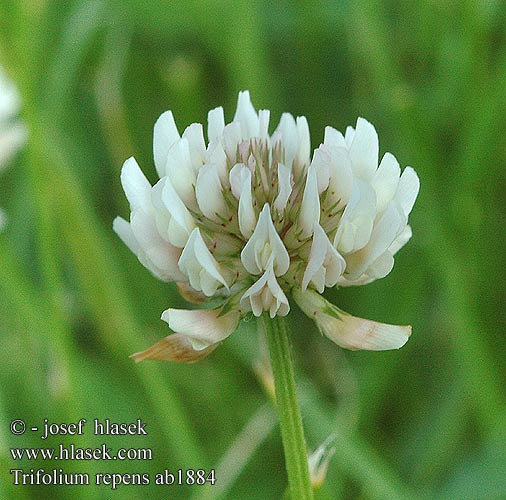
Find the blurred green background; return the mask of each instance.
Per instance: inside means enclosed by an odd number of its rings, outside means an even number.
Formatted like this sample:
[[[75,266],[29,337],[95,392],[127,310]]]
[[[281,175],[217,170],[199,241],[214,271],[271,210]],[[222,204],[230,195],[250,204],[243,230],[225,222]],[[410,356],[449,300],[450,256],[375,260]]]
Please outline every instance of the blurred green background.
[[[169,333],[159,314],[169,306],[184,306],[173,287],[155,280],[111,231],[112,218],[129,212],[118,178],[123,161],[133,154],[153,182],[155,175],[151,154],[153,121],[166,109],[172,109],[180,130],[194,121],[205,123],[208,109],[223,104],[227,120],[232,120],[238,90],[249,89],[256,109],[270,108],[273,125],[283,111],[308,117],[313,147],[321,143],[325,124],[343,130],[363,115],[378,128],[381,154],[391,150],[402,165],[413,165],[421,179],[421,191],[410,220],[415,235],[398,256],[391,275],[366,287],[332,290],[327,295],[340,307],[358,316],[413,326],[413,336],[400,352],[344,352],[319,335],[312,324],[294,312],[291,321],[301,404],[309,447],[313,449],[334,432],[337,450],[318,499],[377,500],[506,500],[505,309],[506,5],[499,1],[332,1],[298,2],[88,0],[84,1],[0,0],[0,63],[19,87],[30,139],[0,180],[0,204],[9,215],[9,224],[0,237],[0,499],[281,499],[286,483],[277,417],[257,373],[262,354],[253,322],[245,324],[207,359],[193,366],[146,362],[136,366],[128,357]],[[68,472],[155,473],[167,469],[217,469],[215,487],[182,486],[56,487],[14,486],[10,468],[61,468]],[[13,461],[8,448],[52,446],[62,443],[91,448],[105,442],[111,447],[153,448],[152,461],[100,462]],[[12,436],[8,424],[18,417],[30,426],[98,418],[119,422],[146,421],[149,436],[94,437],[89,426],[84,436],[39,439],[37,435]]]

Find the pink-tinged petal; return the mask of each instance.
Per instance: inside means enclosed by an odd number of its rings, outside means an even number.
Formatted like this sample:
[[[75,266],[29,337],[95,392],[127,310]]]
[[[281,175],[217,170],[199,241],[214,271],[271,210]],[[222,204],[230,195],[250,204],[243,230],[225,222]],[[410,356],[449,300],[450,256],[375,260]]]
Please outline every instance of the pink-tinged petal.
[[[187,302],[191,304],[200,306],[206,304],[207,298],[204,294],[193,289],[188,282],[177,282],[178,291],[182,298]]]
[[[411,326],[402,326],[386,324],[355,317],[341,310],[326,300],[316,292],[309,290],[303,292],[298,289],[293,289],[291,295],[304,313],[309,317],[314,320],[322,333],[339,346],[351,350],[371,350],[376,351],[398,349],[406,343],[411,333]]]
[[[267,267],[269,261],[273,259],[273,268],[276,276],[281,276],[287,272],[290,262],[290,258],[282,240],[276,230],[272,221],[269,205],[266,202],[259,216],[257,224],[251,237],[245,246],[241,253],[241,261],[248,272],[255,275],[261,274]]]
[[[144,351],[133,354],[130,357],[137,363],[146,360],[169,361],[190,363],[198,361],[208,356],[219,344],[212,345],[202,350],[197,350],[193,348],[191,342],[185,335],[177,334],[173,334],[166,337]]]
[[[195,350],[200,350],[205,349],[214,344],[221,342],[236,330],[240,319],[240,312],[232,312],[222,315],[222,308],[210,310],[201,309],[193,310],[182,310],[169,308],[162,313],[161,319],[169,324],[169,327],[175,332],[187,336]]]
[[[140,168],[135,158],[132,157],[125,161],[121,171],[121,182],[132,211],[140,207],[147,211],[151,206],[151,185]]]
[[[352,350],[368,350],[377,351],[398,349],[405,345],[411,334],[411,326],[402,326],[386,324],[342,314],[338,320],[329,316],[321,317],[319,323],[320,328],[328,338],[341,347]]]
[[[370,180],[373,176],[378,166],[379,144],[377,133],[373,125],[363,118],[358,118],[357,124],[349,150],[352,162],[354,174],[359,177],[365,180]]]
[[[153,143],[153,150],[155,166],[158,174],[160,178],[166,175],[166,169],[168,153],[173,144],[180,139],[180,136],[171,111],[165,111],[158,119],[154,126]]]
[[[406,217],[409,215],[416,199],[420,188],[420,182],[418,176],[412,167],[406,167],[402,173],[395,198],[402,208]]]

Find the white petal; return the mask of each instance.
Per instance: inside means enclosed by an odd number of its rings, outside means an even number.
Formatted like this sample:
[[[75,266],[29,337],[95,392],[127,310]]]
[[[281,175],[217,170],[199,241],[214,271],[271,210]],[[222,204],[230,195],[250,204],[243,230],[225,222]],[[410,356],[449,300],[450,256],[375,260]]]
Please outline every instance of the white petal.
[[[310,145],[310,136],[308,124],[306,117],[301,116],[296,118],[297,139],[298,145],[295,159],[293,167],[295,176],[300,176],[310,163],[310,154],[311,150]]]
[[[318,189],[318,193],[321,194],[327,189],[329,185],[330,171],[330,164],[331,158],[329,149],[326,146],[322,145],[314,151],[313,158],[311,163],[311,167],[315,170],[317,182]]]
[[[123,242],[133,253],[137,255],[140,249],[139,243],[137,241],[134,235],[130,226],[129,222],[121,217],[116,217],[113,222],[113,229]]]
[[[356,128],[350,148],[350,155],[352,162],[354,174],[363,179],[370,180],[374,174],[378,166],[379,145],[377,133],[373,125],[363,118],[358,118]]]
[[[193,217],[177,194],[169,178],[164,176],[152,189],[152,201],[153,205],[156,209],[156,220],[161,236],[172,244],[180,248],[185,246],[191,232],[195,228],[195,223]]]
[[[250,171],[250,180],[251,178],[251,171],[242,163],[237,163],[231,168],[229,175],[229,180],[232,192],[232,193],[237,200],[239,200],[241,195],[242,187],[247,178],[246,170]]]
[[[377,202],[377,209],[378,213],[382,212],[395,195],[399,183],[400,169],[398,162],[392,154],[386,153],[383,157],[379,166],[371,182],[371,184],[375,190]]]
[[[220,141],[223,134],[223,130],[225,126],[224,113],[222,107],[218,107],[208,112],[208,142]]]
[[[144,351],[136,353],[130,356],[136,363],[146,360],[185,362],[196,362],[208,356],[219,344],[215,344],[203,350],[197,350],[193,348],[189,339],[184,335],[178,334],[174,334],[166,337]]]
[[[245,246],[241,253],[241,261],[248,272],[255,275],[261,274],[267,267],[268,263],[272,257],[273,263],[273,268],[276,276],[281,276],[287,272],[290,262],[289,255],[281,239],[276,230],[272,221],[269,205],[266,202],[259,216],[257,224],[251,237]]]
[[[308,170],[305,187],[301,204],[298,220],[298,224],[302,231],[302,237],[305,238],[309,237],[312,233],[314,224],[319,222],[320,214],[320,205],[317,180],[315,168],[312,165]]]
[[[371,264],[367,267],[367,275],[374,280],[383,278],[389,274],[393,268],[394,264],[394,259],[392,253],[388,250],[381,255]]]
[[[197,202],[202,214],[211,220],[218,223],[223,221],[227,214],[227,207],[224,200],[222,187],[217,166],[214,164],[205,164],[199,171],[195,188]]]
[[[278,284],[271,265],[270,265],[263,275],[242,295],[240,302],[241,308],[246,311],[251,310],[256,317],[260,316],[263,311],[269,311],[270,317],[273,318],[277,315],[282,316],[286,316],[289,311],[289,304],[286,296],[281,288]]]
[[[347,256],[347,274],[349,274],[351,279],[359,277],[362,273],[366,272],[367,268],[389,248],[397,236],[400,234],[407,221],[395,202],[391,201],[372,230],[370,239],[366,246],[360,250],[352,254]]]
[[[239,312],[232,312],[221,316],[222,308],[210,310],[182,310],[169,308],[162,313],[161,319],[167,322],[173,331],[187,336],[191,343],[193,348],[197,350],[202,350],[227,338],[237,327],[240,317]]]
[[[241,133],[242,139],[248,139],[252,137],[258,136],[259,130],[259,120],[258,115],[251,102],[249,91],[239,92],[237,108],[233,121],[235,122],[239,122],[241,127]]]
[[[309,258],[302,282],[302,290],[306,290],[307,286],[311,281],[315,285],[317,290],[322,293],[325,286],[331,287],[335,285],[340,277],[343,273],[347,263],[332,245],[324,231],[319,224],[315,224],[311,249]]]
[[[315,321],[321,332],[338,345],[344,348],[354,350],[372,350],[376,351],[383,350],[398,349],[406,343],[411,333],[411,327],[385,324],[352,316],[336,307],[311,289],[304,292],[297,289],[292,291],[293,298],[305,314]]]
[[[335,147],[343,148],[347,148],[346,142],[344,136],[338,131],[332,127],[326,126],[324,133],[324,144],[330,147],[337,148]]]
[[[227,163],[227,157],[225,152],[221,143],[215,142],[209,146],[208,150],[206,154],[206,164],[213,164],[216,168],[222,184],[224,187],[229,185],[229,181],[228,179],[229,173],[229,169]]]
[[[151,185],[143,173],[135,159],[136,158],[130,157],[123,165],[121,173],[121,182],[127,198],[130,204],[131,210],[138,208],[142,208],[148,211],[151,206]]]
[[[330,146],[329,181],[328,192],[326,198],[326,204],[330,207],[335,205],[332,209],[333,212],[338,211],[348,203],[352,194],[353,188],[353,174],[351,164],[351,160],[348,151],[344,148]]]
[[[283,213],[286,207],[289,198],[292,191],[292,175],[291,171],[288,167],[281,163],[278,163],[278,194],[273,204],[274,208],[279,214]]]
[[[259,121],[259,127],[258,134],[257,134],[259,138],[266,139],[269,137],[268,132],[269,123],[270,115],[270,111],[268,110],[260,110],[258,115]]]
[[[196,174],[192,164],[189,143],[186,138],[180,138],[171,148],[168,155],[166,167],[166,174],[170,179],[173,186],[178,195],[187,207],[192,208],[195,206],[195,200],[194,187],[196,179]]]
[[[257,221],[256,215],[254,210],[252,196],[252,187],[251,180],[252,178],[251,171],[245,167],[244,171],[244,179],[242,183],[242,188],[238,208],[238,215],[239,227],[242,235],[246,238],[250,238],[254,231]]]
[[[374,281],[374,278],[372,278],[365,274],[363,274],[363,275],[356,279],[352,280],[349,279],[349,277],[344,275],[340,277],[337,283],[337,286],[341,287],[360,286],[365,285]]]
[[[181,136],[188,141],[191,161],[192,167],[196,173],[205,160],[206,150],[203,133],[203,126],[199,123],[194,123],[187,127]]]
[[[345,135],[345,142],[348,149],[350,148],[354,138],[355,133],[355,129],[353,127],[349,126],[346,128]]]
[[[412,230],[408,224],[394,241],[388,250],[394,255],[409,241],[412,235]]]
[[[180,136],[171,111],[166,111],[159,117],[154,126],[153,145],[154,161],[157,172],[160,178],[166,175],[166,166],[168,153],[173,144],[180,139]]]
[[[280,137],[284,150],[284,164],[291,169],[299,147],[297,127],[294,117],[288,113],[283,113],[278,126],[273,136],[273,141]]]
[[[233,122],[227,125],[226,125],[223,131],[223,147],[227,157],[232,162],[236,161],[238,147],[242,140],[241,131],[241,124],[238,122]]]
[[[371,186],[359,179],[355,179],[351,197],[345,209],[339,224],[334,241],[334,246],[338,249],[340,253],[349,253],[354,252],[365,246],[369,240],[373,227],[374,221],[376,214],[376,200],[375,193]]]
[[[395,198],[401,206],[406,216],[408,216],[411,211],[418,194],[420,186],[420,182],[418,176],[412,167],[406,167],[402,173]]]
[[[201,236],[199,229],[195,228],[192,232],[184,249],[179,260],[179,269],[189,278],[191,286],[197,291],[201,291],[208,296],[213,296],[221,283],[228,291],[228,286],[219,269],[219,265],[207,247]]]
[[[164,281],[175,281],[184,280],[185,276],[180,272],[177,263],[182,251],[161,238],[152,215],[146,213],[143,209],[140,208],[133,211],[130,218],[130,226],[133,234],[138,243],[139,247],[137,254],[139,261],[157,277]]]

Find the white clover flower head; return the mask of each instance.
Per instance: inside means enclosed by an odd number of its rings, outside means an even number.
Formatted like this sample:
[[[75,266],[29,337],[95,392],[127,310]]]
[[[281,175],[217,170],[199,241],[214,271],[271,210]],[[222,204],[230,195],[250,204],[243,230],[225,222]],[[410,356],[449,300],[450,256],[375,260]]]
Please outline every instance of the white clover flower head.
[[[248,91],[239,92],[237,108],[233,121],[226,125],[223,109],[219,107],[209,111],[206,144],[202,124],[192,124],[180,135],[170,110],[161,115],[154,127],[154,161],[160,180],[152,187],[133,158],[126,161],[120,176],[131,208],[130,223],[119,217],[114,220],[114,229],[143,265],[161,280],[177,282],[182,296],[192,304],[207,305],[208,309],[184,310],[167,309],[161,316],[175,333],[145,351],[134,355],[134,360],[152,359],[195,361],[204,357],[235,330],[241,318],[249,314],[258,316],[267,311],[271,318],[287,315],[290,309],[289,295],[332,341],[345,348],[381,350],[401,347],[408,339],[410,328],[378,323],[353,317],[330,304],[320,295],[326,287],[361,285],[386,276],[393,267],[395,253],[409,240],[412,231],[406,222],[419,190],[419,180],[411,166],[402,171],[393,155],[386,152],[378,166],[379,143],[374,126],[360,117],[355,128],[348,127],[344,136],[332,127],[326,127],[323,143],[311,154],[307,119],[284,113],[273,135],[269,134],[269,110],[254,110]]]

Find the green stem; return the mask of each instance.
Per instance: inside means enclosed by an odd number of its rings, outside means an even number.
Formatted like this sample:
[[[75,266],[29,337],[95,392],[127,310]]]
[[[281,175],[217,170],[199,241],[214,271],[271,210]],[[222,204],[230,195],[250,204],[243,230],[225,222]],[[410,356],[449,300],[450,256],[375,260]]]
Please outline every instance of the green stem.
[[[306,445],[303,430],[301,414],[297,399],[293,366],[289,341],[285,323],[283,318],[277,317],[271,320],[265,312],[262,318],[263,325],[268,341],[271,362],[273,371],[277,405],[279,414],[282,439],[285,455],[286,467],[290,492],[292,500],[312,500],[313,496],[308,467]]]

